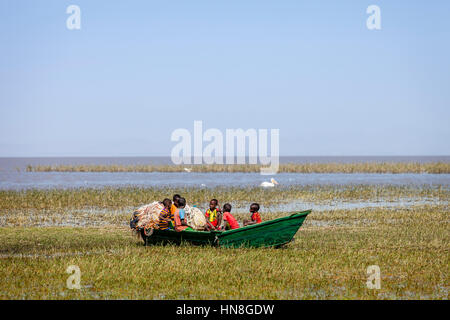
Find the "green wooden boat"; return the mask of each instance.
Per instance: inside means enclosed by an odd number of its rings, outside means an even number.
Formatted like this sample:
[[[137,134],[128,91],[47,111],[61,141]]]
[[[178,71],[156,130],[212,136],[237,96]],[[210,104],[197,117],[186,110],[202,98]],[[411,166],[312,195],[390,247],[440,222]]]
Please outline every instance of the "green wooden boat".
[[[310,210],[295,213],[288,216],[232,230],[222,231],[224,232],[214,231],[209,232],[203,231],[186,231],[178,232],[171,230],[159,230],[155,229],[150,235],[146,235],[143,229],[141,231],[142,237],[146,245],[157,244],[180,244],[184,242],[196,245],[209,245],[228,248],[247,247],[279,247],[292,241],[294,236],[303,223],[307,216],[312,211]]]

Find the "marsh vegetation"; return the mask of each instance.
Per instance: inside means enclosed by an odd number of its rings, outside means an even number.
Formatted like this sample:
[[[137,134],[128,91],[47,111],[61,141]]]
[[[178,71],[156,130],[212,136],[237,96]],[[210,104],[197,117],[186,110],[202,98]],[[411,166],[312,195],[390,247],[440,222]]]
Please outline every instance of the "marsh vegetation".
[[[115,298],[176,299],[407,299],[448,299],[449,279],[449,231],[448,207],[449,191],[447,187],[349,186],[300,186],[268,190],[259,188],[121,188],[52,190],[0,191],[0,299],[111,299]],[[159,199],[176,192],[181,193],[192,203],[202,204],[213,196],[234,203],[247,203],[256,199],[266,205],[299,200],[326,203],[337,199],[341,201],[386,200],[395,201],[401,197],[432,200],[433,205],[327,210],[314,210],[296,236],[296,240],[284,249],[221,249],[208,247],[178,246],[163,246],[144,247],[141,240],[132,235],[127,224],[130,214],[135,207],[155,199]],[[81,272],[81,290],[71,290],[66,287],[67,274],[65,269],[70,265],[79,265]],[[369,265],[379,265],[381,270],[381,290],[375,290],[366,288],[367,275],[366,270]],[[288,214],[269,210],[262,213],[264,220]],[[220,285],[211,285],[207,279],[215,278]],[[237,219],[243,219],[246,214],[237,214]]]
[[[287,173],[428,173],[439,174],[450,173],[450,162],[445,162],[358,162],[354,163],[292,163],[280,164],[278,172]],[[100,165],[28,165],[25,171],[32,172],[182,172],[186,171],[193,172],[260,172],[261,165],[245,164],[236,164],[228,165],[224,164],[198,165]]]

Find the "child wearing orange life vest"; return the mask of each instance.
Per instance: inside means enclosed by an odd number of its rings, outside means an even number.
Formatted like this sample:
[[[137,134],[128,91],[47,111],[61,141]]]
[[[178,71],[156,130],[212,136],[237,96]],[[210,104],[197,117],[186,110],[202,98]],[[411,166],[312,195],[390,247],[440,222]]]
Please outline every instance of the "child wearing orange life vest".
[[[170,208],[170,211],[172,222],[170,227],[173,228],[175,227],[174,215],[175,213],[178,209],[179,208],[178,201],[181,197],[179,194],[175,194],[174,196],[173,194],[173,199],[172,204]],[[184,214],[183,217],[182,219],[184,219]]]
[[[185,221],[184,216],[184,210],[186,203],[186,202],[185,198],[181,197],[177,199],[177,207],[178,207],[174,214],[174,217],[175,231],[179,232],[187,230],[193,231],[193,229],[188,226]]]
[[[260,207],[258,203],[252,203],[250,207],[250,211],[251,215],[250,220],[244,220],[243,225],[244,223],[244,226],[252,225],[254,224],[261,223],[262,221],[261,217],[258,211],[259,211]]]
[[[178,194],[174,194],[176,195],[173,195],[173,199],[172,204],[170,208],[170,211],[173,216],[178,207],[178,200],[182,197]]]
[[[218,230],[221,224],[222,217],[222,213],[217,199],[212,199],[209,205],[209,209],[206,210],[205,215],[207,223],[205,228],[207,231],[214,230]]]

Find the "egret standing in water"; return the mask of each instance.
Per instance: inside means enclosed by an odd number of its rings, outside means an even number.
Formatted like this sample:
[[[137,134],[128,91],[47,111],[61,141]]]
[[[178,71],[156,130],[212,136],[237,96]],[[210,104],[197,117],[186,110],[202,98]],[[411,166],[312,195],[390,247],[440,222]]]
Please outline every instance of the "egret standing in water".
[[[270,182],[265,181],[260,184],[261,187],[275,187],[275,185],[279,184],[275,179],[271,178]]]

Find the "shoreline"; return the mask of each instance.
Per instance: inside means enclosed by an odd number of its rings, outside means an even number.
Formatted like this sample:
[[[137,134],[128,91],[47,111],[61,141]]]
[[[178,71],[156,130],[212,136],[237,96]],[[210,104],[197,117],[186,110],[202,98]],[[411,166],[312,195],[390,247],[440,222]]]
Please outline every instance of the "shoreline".
[[[450,173],[450,162],[430,162],[426,163],[414,162],[365,162],[343,163],[331,162],[333,163],[292,163],[280,164],[278,173],[381,173],[379,174],[388,173],[392,174],[401,173],[417,173],[440,174],[446,174]],[[266,167],[258,164],[214,164],[208,165],[204,164],[192,165],[116,165],[112,164],[104,165],[32,165],[28,164],[25,170],[27,172],[189,172],[199,172],[250,173],[259,173],[261,168]]]

